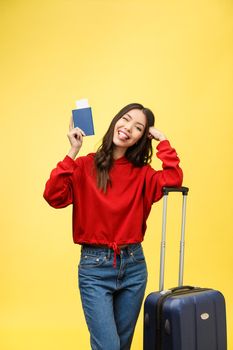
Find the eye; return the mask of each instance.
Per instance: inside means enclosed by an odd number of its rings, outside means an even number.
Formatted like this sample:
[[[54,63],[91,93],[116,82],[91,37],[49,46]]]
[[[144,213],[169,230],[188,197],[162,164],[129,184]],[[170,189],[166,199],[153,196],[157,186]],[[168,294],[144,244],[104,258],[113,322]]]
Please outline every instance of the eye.
[[[128,121],[128,118],[124,116],[121,118],[125,120]]]
[[[136,127],[138,131],[142,132],[142,128],[141,128],[137,126],[138,127]]]

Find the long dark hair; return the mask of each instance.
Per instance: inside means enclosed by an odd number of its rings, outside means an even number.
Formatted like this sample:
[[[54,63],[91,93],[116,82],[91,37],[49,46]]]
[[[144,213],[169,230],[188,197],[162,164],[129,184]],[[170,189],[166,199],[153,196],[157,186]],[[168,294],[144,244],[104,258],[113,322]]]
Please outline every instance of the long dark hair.
[[[97,182],[97,186],[105,192],[106,192],[108,184],[112,184],[109,176],[109,172],[113,164],[113,153],[114,147],[113,140],[115,124],[122,116],[128,112],[133,109],[137,109],[141,110],[144,114],[146,118],[146,126],[144,132],[142,136],[137,143],[127,149],[125,156],[131,163],[138,167],[142,167],[142,166],[151,162],[153,152],[151,139],[148,138],[149,131],[149,127],[154,125],[154,116],[153,112],[149,109],[140,104],[136,103],[131,103],[122,108],[116,115],[113,119],[103,139],[102,144],[98,149],[95,156],[95,163]]]

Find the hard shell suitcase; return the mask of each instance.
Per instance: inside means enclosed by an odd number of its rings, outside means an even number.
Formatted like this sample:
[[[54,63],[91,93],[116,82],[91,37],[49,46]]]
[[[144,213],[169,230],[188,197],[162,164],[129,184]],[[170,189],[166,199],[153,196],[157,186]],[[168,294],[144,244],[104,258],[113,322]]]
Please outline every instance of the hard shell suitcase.
[[[164,187],[163,219],[161,248],[160,259],[160,276],[159,291],[149,294],[146,299],[144,305],[144,329],[143,350],[227,350],[226,320],[225,301],[223,295],[218,291],[208,288],[202,288],[187,286],[183,286],[184,248],[185,225],[186,211],[186,202],[188,191],[188,187],[174,188]],[[179,192],[183,193],[182,222],[180,248],[179,276],[178,287],[167,290],[164,290],[165,242],[166,244],[166,228],[167,200],[169,192]]]

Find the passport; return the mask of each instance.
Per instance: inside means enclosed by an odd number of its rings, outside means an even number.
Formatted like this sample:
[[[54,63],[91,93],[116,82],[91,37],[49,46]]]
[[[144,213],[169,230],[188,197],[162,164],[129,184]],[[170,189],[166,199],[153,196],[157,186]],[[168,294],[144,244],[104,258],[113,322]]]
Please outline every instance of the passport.
[[[74,127],[78,127],[84,131],[86,136],[93,135],[94,135],[94,127],[91,107],[89,107],[87,99],[83,99],[76,102],[77,109],[72,110],[73,121],[74,123]]]

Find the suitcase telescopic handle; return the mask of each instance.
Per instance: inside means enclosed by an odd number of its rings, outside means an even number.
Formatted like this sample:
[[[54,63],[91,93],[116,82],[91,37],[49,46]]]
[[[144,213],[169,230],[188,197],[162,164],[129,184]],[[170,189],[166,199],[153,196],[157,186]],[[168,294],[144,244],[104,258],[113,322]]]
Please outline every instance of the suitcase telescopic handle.
[[[187,187],[163,187],[163,193],[164,195],[168,195],[171,192],[182,192],[183,195],[188,195],[189,188]]]
[[[163,187],[163,193],[164,197],[163,202],[162,229],[161,252],[160,250],[160,271],[159,290],[162,291],[164,290],[164,281],[165,259],[166,236],[166,230],[167,208],[167,204],[168,194],[171,192],[178,192],[182,193],[183,197],[182,212],[181,235],[180,245],[179,266],[179,272],[178,285],[179,287],[183,285],[184,265],[184,252],[185,232],[186,210],[186,202],[189,189],[188,187]]]

